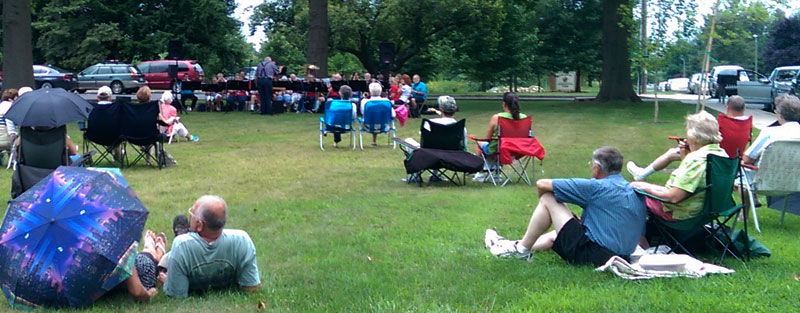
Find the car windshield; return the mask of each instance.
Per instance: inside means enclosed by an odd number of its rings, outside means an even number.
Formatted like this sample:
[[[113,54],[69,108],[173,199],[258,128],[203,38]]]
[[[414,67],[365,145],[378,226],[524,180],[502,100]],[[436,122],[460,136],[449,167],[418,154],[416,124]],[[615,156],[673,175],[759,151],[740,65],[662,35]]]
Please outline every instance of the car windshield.
[[[789,81],[795,77],[798,72],[798,69],[790,69],[786,70],[781,70],[776,73],[775,81]]]
[[[203,70],[200,64],[198,63],[194,63],[193,66],[196,72],[201,73],[203,72]]]

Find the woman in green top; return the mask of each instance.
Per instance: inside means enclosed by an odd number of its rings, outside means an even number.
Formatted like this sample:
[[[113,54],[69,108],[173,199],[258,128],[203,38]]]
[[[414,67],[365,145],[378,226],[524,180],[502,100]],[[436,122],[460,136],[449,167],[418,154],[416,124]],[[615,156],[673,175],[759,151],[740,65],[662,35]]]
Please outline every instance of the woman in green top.
[[[499,118],[503,118],[517,120],[528,117],[520,111],[519,97],[514,92],[506,92],[503,96],[503,100],[502,104],[503,112],[495,114],[491,117],[489,125],[485,138],[497,138],[498,134],[498,122]],[[498,140],[493,140],[489,141],[477,141],[480,149],[478,153],[488,157],[496,153],[498,144]],[[473,181],[485,181],[486,177],[486,172],[481,172],[474,176]]]
[[[689,196],[697,190],[705,187],[706,159],[708,154],[713,154],[728,157],[727,153],[719,146],[721,136],[716,119],[707,112],[703,111],[686,117],[686,126],[687,132],[686,139],[679,145],[682,160],[678,168],[672,172],[665,186],[657,185],[641,181],[632,182],[631,186],[663,199],[670,203],[663,203],[646,197],[646,204],[650,211],[668,221],[674,221],[688,219],[696,216],[702,210],[705,193],[700,192],[685,200]]]

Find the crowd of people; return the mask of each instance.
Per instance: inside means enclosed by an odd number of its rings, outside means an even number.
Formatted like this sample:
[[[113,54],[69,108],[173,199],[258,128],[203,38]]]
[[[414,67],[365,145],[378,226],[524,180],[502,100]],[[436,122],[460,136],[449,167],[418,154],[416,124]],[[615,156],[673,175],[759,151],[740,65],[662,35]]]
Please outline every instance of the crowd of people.
[[[636,181],[630,183],[620,175],[623,164],[623,155],[614,147],[602,147],[595,150],[589,163],[592,178],[542,179],[536,182],[539,198],[524,235],[518,240],[505,239],[492,229],[485,230],[484,244],[494,256],[531,260],[533,251],[552,250],[569,263],[601,266],[612,256],[628,257],[638,246],[649,248],[645,233],[648,211],[666,221],[676,222],[692,218],[700,214],[705,196],[707,155],[734,157],[741,153],[744,164],[754,164],[766,146],[779,139],[800,139],[800,98],[789,95],[776,98],[777,125],[764,129],[742,154],[740,147],[721,147],[720,143],[726,140],[746,143],[751,133],[721,133],[719,121],[705,111],[686,116],[686,137],[680,140],[678,147],[669,150],[643,169],[631,162],[626,166]],[[729,99],[725,113],[717,117],[746,120],[744,113],[745,103],[741,97],[735,96]],[[672,161],[681,161],[663,186],[644,181],[650,175],[664,168]],[[579,205],[583,209],[580,219],[566,207],[565,202]],[[664,201],[638,195],[634,190],[641,190]],[[744,141],[726,137],[745,137]],[[545,233],[552,225],[553,231]],[[732,156],[726,150],[734,151]]]

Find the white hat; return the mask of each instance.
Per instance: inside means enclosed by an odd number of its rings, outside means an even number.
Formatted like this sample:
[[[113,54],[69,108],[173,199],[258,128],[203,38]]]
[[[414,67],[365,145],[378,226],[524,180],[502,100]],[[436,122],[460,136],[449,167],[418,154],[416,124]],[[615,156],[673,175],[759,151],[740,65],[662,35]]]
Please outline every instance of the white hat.
[[[111,97],[112,93],[113,93],[110,87],[106,86],[103,86],[98,89],[98,94],[97,92],[98,97]]]
[[[22,87],[18,90],[18,94],[19,96],[23,95],[23,94],[33,90],[31,87],[25,86],[26,87]]]

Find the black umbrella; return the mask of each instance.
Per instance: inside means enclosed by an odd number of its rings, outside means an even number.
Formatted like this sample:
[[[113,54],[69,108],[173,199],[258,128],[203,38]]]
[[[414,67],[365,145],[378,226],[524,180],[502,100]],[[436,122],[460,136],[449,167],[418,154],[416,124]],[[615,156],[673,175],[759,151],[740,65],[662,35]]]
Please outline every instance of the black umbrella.
[[[4,117],[11,120],[18,126],[37,127],[58,127],[69,123],[75,121],[87,119],[92,106],[89,102],[77,95],[66,91],[60,88],[43,89],[45,88],[26,93],[18,98],[13,104]]]

